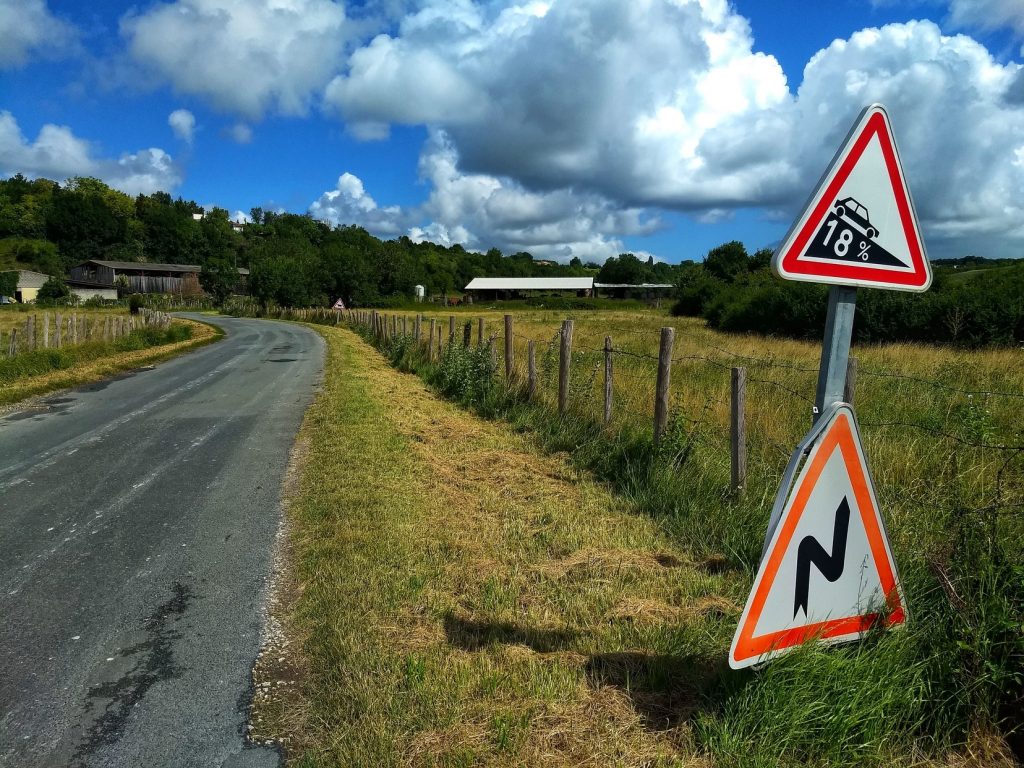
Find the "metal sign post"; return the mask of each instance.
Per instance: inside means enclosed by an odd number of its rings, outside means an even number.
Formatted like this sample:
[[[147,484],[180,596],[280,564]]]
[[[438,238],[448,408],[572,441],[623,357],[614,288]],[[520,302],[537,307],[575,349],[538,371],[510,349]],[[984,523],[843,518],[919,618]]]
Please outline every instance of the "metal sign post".
[[[818,379],[812,423],[816,423],[819,417],[833,404],[842,401],[843,396],[854,322],[856,295],[856,288],[845,286],[831,286],[829,296],[825,332],[819,369]]]

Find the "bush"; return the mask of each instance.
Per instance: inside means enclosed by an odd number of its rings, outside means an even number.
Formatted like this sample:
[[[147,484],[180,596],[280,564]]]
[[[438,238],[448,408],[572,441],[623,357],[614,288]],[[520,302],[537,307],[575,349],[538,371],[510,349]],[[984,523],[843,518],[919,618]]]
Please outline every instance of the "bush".
[[[129,301],[128,303],[130,314],[135,315],[139,314],[140,311],[144,304],[143,298],[141,294],[133,294],[129,297]]]
[[[39,290],[36,299],[36,303],[41,306],[51,306],[68,302],[72,295],[69,289],[62,279],[51,276]]]

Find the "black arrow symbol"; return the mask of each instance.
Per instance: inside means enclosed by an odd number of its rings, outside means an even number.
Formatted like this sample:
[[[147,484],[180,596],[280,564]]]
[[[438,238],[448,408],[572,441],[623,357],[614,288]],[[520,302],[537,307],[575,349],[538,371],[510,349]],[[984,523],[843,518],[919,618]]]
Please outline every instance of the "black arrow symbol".
[[[850,512],[848,500],[844,497],[836,512],[831,553],[827,552],[813,536],[807,536],[799,543],[797,555],[794,619],[801,608],[807,614],[810,568],[813,563],[829,582],[834,582],[841,577],[844,570]]]

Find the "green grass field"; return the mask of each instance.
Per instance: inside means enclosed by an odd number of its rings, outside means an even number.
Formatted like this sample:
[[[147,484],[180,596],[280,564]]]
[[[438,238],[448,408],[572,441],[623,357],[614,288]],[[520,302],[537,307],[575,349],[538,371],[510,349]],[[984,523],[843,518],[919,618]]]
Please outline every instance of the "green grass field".
[[[524,403],[517,381],[511,388],[489,374],[490,354],[454,345],[434,364],[406,337],[382,345],[394,367],[419,373],[436,390],[494,421],[482,421],[425,396],[418,380],[388,371],[345,332],[326,329],[332,352],[325,391],[303,428],[310,455],[294,513],[299,605],[294,627],[305,641],[306,695],[295,707],[306,714],[291,726],[310,765],[1012,765],[1024,665],[1020,437],[1016,419],[1024,380],[1018,350],[964,352],[908,345],[861,348],[856,406],[913,619],[907,629],[840,648],[797,652],[757,672],[726,669],[727,647],[757,564],[771,503],[790,451],[809,426],[818,351],[815,344],[723,335],[658,313],[576,313],[570,416],[560,419],[554,409],[554,335],[564,313],[527,312],[515,314],[517,370],[524,371],[526,339],[536,339],[541,388],[540,402]],[[750,473],[743,497],[730,496],[727,430],[729,368],[747,366]],[[670,322],[677,326],[671,426],[660,450],[650,440],[657,329]],[[615,348],[615,418],[608,428],[599,423],[603,336],[611,334]],[[620,694],[618,715],[587,704],[587,716],[559,717],[593,694]],[[484,433],[514,440],[514,448],[494,443],[485,462],[465,457]],[[583,517],[574,517],[580,485],[596,494]],[[485,336],[501,332],[500,313],[485,313]],[[347,657],[330,644],[363,645],[367,656]],[[498,683],[480,683],[475,671],[485,658]],[[423,645],[390,642],[388,632],[420,636]],[[359,670],[358,697],[346,687],[351,670]],[[315,596],[332,585],[348,592]],[[551,477],[571,481],[552,490]]]

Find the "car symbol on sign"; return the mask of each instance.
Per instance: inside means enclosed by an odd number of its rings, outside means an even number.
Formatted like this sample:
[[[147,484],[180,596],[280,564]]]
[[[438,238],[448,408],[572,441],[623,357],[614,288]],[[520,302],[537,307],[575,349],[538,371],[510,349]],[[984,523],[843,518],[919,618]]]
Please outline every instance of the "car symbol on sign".
[[[868,210],[853,198],[849,197],[835,203],[834,208],[836,215],[852,224],[870,239],[874,239],[878,234],[878,230],[870,223]]]

